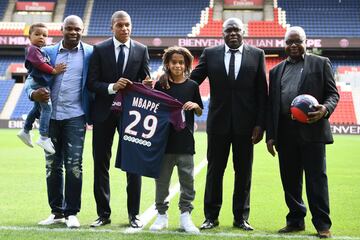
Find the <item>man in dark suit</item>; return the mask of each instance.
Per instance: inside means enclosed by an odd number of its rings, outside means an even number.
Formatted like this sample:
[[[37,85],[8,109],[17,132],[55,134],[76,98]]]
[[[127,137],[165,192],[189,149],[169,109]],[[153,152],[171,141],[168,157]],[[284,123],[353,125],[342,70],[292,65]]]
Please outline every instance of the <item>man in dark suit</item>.
[[[268,151],[275,157],[274,145],[278,153],[282,183],[289,212],[286,218],[286,226],[279,230],[280,234],[305,230],[304,218],[306,214],[306,208],[302,198],[302,186],[303,172],[305,172],[306,190],[313,223],[318,232],[319,238],[326,238],[331,236],[330,230],[331,222],[329,215],[329,200],[326,170],[325,145],[333,142],[330,126],[328,119],[336,106],[339,98],[329,59],[305,53],[306,45],[306,36],[304,30],[300,27],[292,27],[285,33],[285,51],[288,58],[273,68],[270,72],[269,100],[267,116],[267,134],[266,138]],[[316,106],[316,111],[308,114],[308,119],[306,124],[295,121],[290,113],[290,105],[293,99],[299,94],[309,94],[315,97],[320,104]]]
[[[254,230],[248,222],[250,206],[250,192],[253,157],[253,145],[262,140],[265,121],[265,113],[267,94],[267,87],[265,69],[264,51],[242,43],[244,31],[243,24],[240,19],[230,18],[223,23],[223,36],[226,44],[205,49],[200,58],[198,66],[192,72],[190,78],[201,84],[207,76],[210,84],[210,101],[207,122],[208,148],[207,156],[208,163],[204,204],[205,221],[200,229],[209,229],[215,227],[219,224],[218,217],[222,202],[223,175],[227,164],[230,148],[232,146],[235,180],[233,196],[233,206],[234,226],[246,230]]]
[[[109,167],[111,155],[111,149],[114,135],[119,123],[119,115],[110,111],[113,100],[117,91],[122,89],[132,82],[140,82],[149,76],[149,59],[147,47],[131,39],[130,38],[132,27],[130,16],[124,11],[118,11],[113,14],[111,18],[113,37],[95,46],[94,47],[94,53],[91,58],[89,70],[88,89],[95,93],[95,99],[91,109],[91,114],[93,122],[93,139],[92,143],[93,147],[94,169],[94,194],[97,206],[98,219],[90,226],[97,227],[110,223],[110,217],[111,211],[109,203],[110,198],[109,175]],[[130,226],[134,228],[142,228],[142,223],[137,217],[139,211],[141,187],[141,177],[135,174],[127,173],[127,201],[129,221]],[[148,79],[142,82],[147,83]]]

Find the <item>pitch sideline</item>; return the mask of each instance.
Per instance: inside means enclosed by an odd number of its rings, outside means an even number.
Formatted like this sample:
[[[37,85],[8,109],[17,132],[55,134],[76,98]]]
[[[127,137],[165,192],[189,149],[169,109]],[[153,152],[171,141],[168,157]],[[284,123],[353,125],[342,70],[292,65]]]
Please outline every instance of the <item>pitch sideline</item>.
[[[158,231],[156,232],[142,229],[124,228],[123,230],[103,229],[82,228],[78,229],[58,228],[31,227],[11,226],[0,226],[0,231],[6,231],[8,230],[22,232],[34,231],[39,232],[81,232],[88,233],[92,232],[101,233],[105,233],[140,234],[145,233],[161,235],[165,235],[169,234],[174,235],[194,235],[188,233],[177,231]],[[304,235],[293,235],[275,234],[257,233],[249,234],[239,233],[219,232],[215,233],[207,232],[202,232],[197,235],[204,236],[215,237],[238,238],[267,238],[302,239],[318,239],[318,236]],[[152,204],[140,217],[143,222],[145,227],[157,213],[155,209],[155,204]],[[169,193],[168,200],[170,200],[179,192],[181,184],[177,183],[169,189]],[[204,159],[195,167],[194,172],[194,178],[206,165],[208,159]],[[332,236],[332,239],[356,240],[360,240],[360,237],[344,236]]]
[[[28,232],[32,231],[41,232],[65,232],[69,233],[71,232],[94,233],[115,233],[128,234],[127,230],[98,229],[86,228],[75,229],[61,228],[51,228],[53,229],[42,227],[29,227],[7,226],[0,226],[0,231],[4,231],[9,230],[9,231]],[[206,233],[202,232],[196,236],[218,237],[235,238],[271,238],[275,239],[279,238],[288,239],[319,239],[318,237],[309,235],[286,235],[276,234],[256,233],[252,234],[238,233],[220,232],[216,233],[206,232]],[[165,235],[171,234],[172,235],[188,236],[193,235],[188,233],[176,231],[163,231],[155,232],[147,230],[143,230],[136,233],[138,234],[146,233],[148,234]],[[342,236],[333,236],[332,239],[356,240],[360,240],[360,237]]]

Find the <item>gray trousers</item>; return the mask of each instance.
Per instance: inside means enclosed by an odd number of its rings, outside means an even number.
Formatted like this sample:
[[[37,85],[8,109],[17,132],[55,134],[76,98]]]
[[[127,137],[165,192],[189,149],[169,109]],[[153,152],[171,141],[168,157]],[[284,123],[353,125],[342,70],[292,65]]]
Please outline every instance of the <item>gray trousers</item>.
[[[174,167],[177,166],[180,185],[180,191],[179,208],[182,213],[187,212],[191,212],[193,208],[192,202],[195,198],[194,181],[194,168],[193,155],[185,154],[165,154],[163,161],[162,169],[159,178],[155,180],[156,184],[156,198],[155,200],[156,208],[160,214],[165,214],[168,209],[169,203],[168,199],[166,199],[169,194],[169,189],[171,177]]]

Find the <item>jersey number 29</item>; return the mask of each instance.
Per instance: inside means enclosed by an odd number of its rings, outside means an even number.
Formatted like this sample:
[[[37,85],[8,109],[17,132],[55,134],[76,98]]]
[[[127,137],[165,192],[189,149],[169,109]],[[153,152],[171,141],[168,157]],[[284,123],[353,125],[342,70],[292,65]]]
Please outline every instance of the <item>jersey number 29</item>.
[[[155,115],[148,115],[144,118],[143,123],[143,125],[144,129],[148,131],[147,133],[142,133],[141,136],[146,139],[147,139],[151,138],[154,134],[157,126],[158,120]],[[130,111],[129,112],[129,116],[135,116],[135,118],[125,129],[125,133],[135,136],[137,136],[138,132],[132,129],[141,121],[141,115],[138,111],[134,110]]]

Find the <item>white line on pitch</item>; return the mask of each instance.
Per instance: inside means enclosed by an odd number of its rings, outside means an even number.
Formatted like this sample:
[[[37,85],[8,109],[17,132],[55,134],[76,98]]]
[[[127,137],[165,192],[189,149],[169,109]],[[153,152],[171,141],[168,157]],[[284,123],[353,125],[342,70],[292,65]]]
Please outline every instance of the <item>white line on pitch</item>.
[[[81,228],[77,229],[61,228],[32,227],[11,226],[0,226],[0,231],[5,230],[23,232],[33,231],[40,232],[64,232],[68,233],[72,232],[93,233],[120,233],[124,234],[128,233],[126,229],[122,230],[105,229]],[[318,239],[318,237],[309,235],[296,235],[274,234],[259,233],[247,234],[243,233],[215,232],[202,232],[198,235],[202,236],[215,237],[238,238],[269,238],[300,239]],[[136,232],[139,234],[144,234],[167,235],[180,235],[185,236],[194,235],[188,233],[176,231],[160,231],[156,232],[145,230]],[[333,236],[332,239],[356,240],[360,240],[360,237],[356,236]]]

